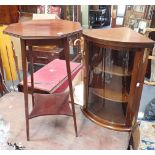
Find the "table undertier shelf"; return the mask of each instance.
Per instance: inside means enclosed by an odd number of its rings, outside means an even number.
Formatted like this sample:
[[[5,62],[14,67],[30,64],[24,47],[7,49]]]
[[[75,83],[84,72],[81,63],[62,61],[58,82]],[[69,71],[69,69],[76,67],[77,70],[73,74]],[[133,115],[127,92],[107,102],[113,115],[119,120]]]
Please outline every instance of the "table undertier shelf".
[[[29,116],[29,118],[32,118],[45,115],[62,115],[73,116],[73,114],[69,105],[69,100],[68,102],[69,96],[69,92],[62,92],[64,93],[54,94],[34,94],[34,101],[35,103],[32,111]]]

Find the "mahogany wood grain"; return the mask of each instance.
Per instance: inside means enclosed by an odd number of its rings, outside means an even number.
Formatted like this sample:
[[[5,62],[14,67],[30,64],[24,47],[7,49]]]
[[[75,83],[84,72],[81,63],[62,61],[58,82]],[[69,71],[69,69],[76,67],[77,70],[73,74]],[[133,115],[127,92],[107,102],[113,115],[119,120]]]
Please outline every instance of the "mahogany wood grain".
[[[76,22],[69,21],[65,20],[57,19],[52,19],[50,20],[33,20],[20,23],[12,24],[8,27],[6,28],[4,32],[10,35],[11,35],[25,39],[40,39],[44,38],[49,39],[57,39],[67,37],[77,33],[78,32],[82,30],[80,23]]]
[[[71,75],[69,59],[69,38],[78,34],[81,34],[82,30],[80,23],[76,22],[73,22],[65,20],[33,20],[35,21],[30,21],[12,24],[7,27],[4,31],[4,33],[5,33],[12,36],[19,37],[21,41],[21,50],[22,58],[23,78],[23,88],[25,104],[25,108],[26,128],[27,140],[31,139],[30,138],[29,133],[29,119],[32,118],[29,114],[28,94],[27,75],[27,61],[26,46],[30,46],[30,50],[33,46],[42,45],[56,45],[61,48],[64,48],[64,52],[65,54],[67,71],[69,87],[70,89],[70,93],[72,108],[73,115],[74,125],[76,135],[77,137],[77,129],[75,112],[74,103],[73,93]],[[32,84],[33,82],[33,72],[32,69],[31,76]],[[31,66],[32,68],[33,61],[31,58]],[[32,85],[32,89],[34,92],[33,84]]]
[[[128,127],[122,124],[123,125],[119,124],[113,124],[108,121],[104,120],[90,112],[86,109],[83,107],[82,110],[86,117],[90,119],[90,120],[103,127],[105,127],[113,130],[120,131],[124,131],[122,132],[127,131],[127,132],[131,131],[132,128],[130,127]]]
[[[69,42],[68,38],[64,38],[64,50],[66,62],[66,66],[68,75],[68,81],[71,81],[67,84],[69,84],[70,93],[71,103],[72,108],[73,118],[75,130],[76,137],[78,137],[77,127],[76,118],[75,110],[74,103],[75,105],[74,101],[73,92],[72,84],[71,80],[72,82],[71,73],[70,67],[69,56]]]
[[[89,62],[88,64],[89,54],[90,53],[86,51],[89,51],[88,47],[88,43],[86,39],[85,38],[84,49],[85,53],[84,58],[84,98],[83,96],[84,100],[84,105],[83,106],[86,110],[87,108],[88,103],[87,105],[88,98],[88,79],[89,73],[88,66]]]
[[[153,48],[154,41],[134,31],[129,28],[125,27],[120,27],[122,28],[113,28],[104,30],[102,29],[95,29],[85,30],[83,31],[83,35],[91,40],[92,40],[97,43],[114,46],[128,47],[131,48],[139,48],[141,47],[146,48],[148,47]]]
[[[22,39],[20,40],[21,42],[21,49],[22,53],[21,51],[22,58],[22,62],[23,76],[23,83],[24,87],[23,89],[24,95],[25,107],[25,111],[26,127],[26,132],[28,142],[30,138],[29,135],[29,112],[28,97],[28,93],[27,78],[27,68],[26,53],[26,41]]]
[[[0,24],[9,24],[18,22],[19,18],[19,14],[18,9],[19,11],[19,6],[15,5],[0,5]]]
[[[36,94],[35,92],[34,96],[35,100],[34,100],[35,102],[33,103],[35,103],[33,108],[30,114],[29,118],[32,118],[45,115],[62,115],[73,116],[73,114],[69,105],[69,100],[68,102],[69,96],[69,92],[61,92],[63,93],[53,94]],[[61,101],[60,99],[61,97]]]
[[[103,30],[104,29],[98,29],[84,30],[83,33],[85,41],[85,57],[84,90],[84,105],[82,110],[86,116],[91,120],[100,125],[114,130],[123,131],[132,131],[132,130],[136,123],[140,101],[143,86],[144,76],[146,71],[146,67],[148,60],[148,56],[149,52],[153,47],[155,42],[154,41],[139,34],[128,28],[123,27],[121,28],[115,28]],[[107,49],[113,49],[112,52],[115,51],[115,54],[123,54],[124,51],[129,52],[129,59],[127,60],[131,68],[131,71],[124,74],[123,71],[123,67],[121,70],[121,62],[114,64],[118,66],[111,69],[104,67],[104,69],[98,68],[100,72],[98,73],[108,74],[115,76],[114,81],[117,83],[117,78],[122,78],[122,83],[115,85],[114,85],[112,81],[110,87],[111,93],[105,85],[104,77],[99,81],[95,81],[96,77],[92,73],[91,75],[95,78],[90,77],[90,72],[93,71],[94,65],[97,69],[99,63],[106,55],[99,55],[100,48]],[[124,113],[125,119],[125,124],[117,122],[113,122],[113,118],[107,120],[103,116],[101,119],[101,110],[98,115],[96,111],[95,114],[91,108],[92,104],[95,109],[95,104],[99,104],[96,97],[91,96],[94,90],[96,96],[100,99],[103,106],[102,108],[106,107],[102,101],[106,100],[115,104],[117,101],[126,106],[124,110],[122,106]],[[98,63],[92,61],[93,53],[97,53],[99,58]],[[125,91],[127,93],[126,98],[120,98]],[[115,92],[113,92],[118,89],[121,93]],[[90,83],[90,78],[94,79]],[[100,75],[98,74],[98,79],[100,79]],[[120,84],[120,88],[118,88],[119,84]],[[107,115],[109,113],[106,111]],[[115,59],[112,60],[115,61]],[[128,103],[124,104],[123,103]]]
[[[32,46],[27,47],[29,48],[30,58],[30,66],[31,80],[31,88],[32,102],[32,106],[34,106],[34,92],[33,94],[34,90],[34,80],[33,71],[34,73],[33,69],[34,71],[33,66],[33,57]]]
[[[127,111],[126,119],[127,119],[126,125],[129,126],[135,125],[137,117],[138,113],[139,105],[141,97],[142,90],[143,88],[144,76],[145,74],[148,61],[149,51],[147,50],[145,51],[146,53],[145,61],[143,62],[144,53],[142,52],[145,50],[141,49],[138,49],[140,50],[137,50],[134,62],[133,67],[134,68],[132,74],[135,76],[132,76],[130,88],[129,100],[128,101],[129,105]]]

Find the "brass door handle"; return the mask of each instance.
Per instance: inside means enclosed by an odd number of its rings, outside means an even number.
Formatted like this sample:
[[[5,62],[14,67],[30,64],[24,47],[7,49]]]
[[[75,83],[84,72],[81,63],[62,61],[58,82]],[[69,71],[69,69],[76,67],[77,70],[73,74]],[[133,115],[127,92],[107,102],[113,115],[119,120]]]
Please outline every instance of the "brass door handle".
[[[82,50],[79,51],[79,55],[80,53],[83,57],[84,55],[84,38],[82,37],[79,38],[81,39],[76,39],[73,44],[74,46],[78,45],[79,42],[80,45],[80,49]]]

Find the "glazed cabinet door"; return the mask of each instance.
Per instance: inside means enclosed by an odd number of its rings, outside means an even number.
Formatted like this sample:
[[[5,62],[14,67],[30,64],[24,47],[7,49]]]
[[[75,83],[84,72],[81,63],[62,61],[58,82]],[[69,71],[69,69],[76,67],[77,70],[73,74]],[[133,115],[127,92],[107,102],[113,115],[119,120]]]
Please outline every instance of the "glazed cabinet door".
[[[130,127],[131,121],[135,115],[136,110],[138,110],[139,106],[140,99],[139,97],[142,91],[142,87],[138,88],[143,79],[139,79],[145,74],[141,72],[143,63],[143,51],[136,51],[136,49],[121,48],[115,47],[102,46],[88,42],[87,45],[87,50],[88,56],[87,54],[88,59],[86,61],[86,73],[85,73],[87,77],[86,84],[88,87],[87,92],[86,90],[87,95],[85,104],[86,110],[93,118],[102,124],[105,124],[120,127]],[[131,114],[134,113],[134,115]]]

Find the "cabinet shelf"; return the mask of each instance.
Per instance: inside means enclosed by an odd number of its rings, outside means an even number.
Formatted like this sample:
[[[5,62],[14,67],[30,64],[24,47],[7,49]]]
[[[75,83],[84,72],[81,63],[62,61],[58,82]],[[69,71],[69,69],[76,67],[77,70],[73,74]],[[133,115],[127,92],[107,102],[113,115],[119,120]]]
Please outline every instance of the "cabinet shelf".
[[[126,93],[115,91],[114,91],[110,89],[109,90],[107,86],[106,89],[101,88],[103,89],[93,88],[93,94],[95,94],[95,95],[104,99],[110,100],[111,101],[124,103],[128,101],[128,94]]]
[[[106,65],[105,69],[103,66],[103,68],[97,67],[95,68],[98,69],[99,71],[103,71],[103,72],[115,75],[120,76],[131,76],[131,72],[130,71],[126,71],[124,68],[116,65],[112,65],[114,66],[108,67]]]

